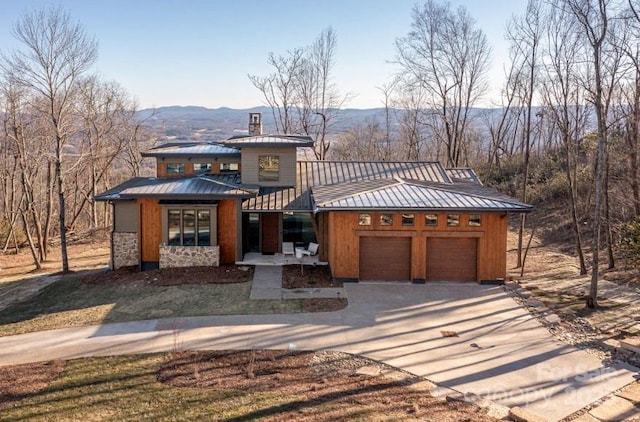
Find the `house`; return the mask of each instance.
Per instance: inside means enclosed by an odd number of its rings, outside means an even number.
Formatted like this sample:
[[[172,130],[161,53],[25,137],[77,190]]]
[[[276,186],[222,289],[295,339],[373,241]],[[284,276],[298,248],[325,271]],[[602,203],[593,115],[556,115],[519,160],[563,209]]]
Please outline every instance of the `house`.
[[[438,162],[354,162],[298,160],[298,149],[312,147],[312,138],[305,136],[262,134],[261,114],[250,113],[249,136],[239,136],[217,142],[164,144],[142,154],[156,159],[157,177],[132,179],[97,196],[96,200],[113,203],[112,268],[137,265],[141,268],[231,264],[241,261],[246,253],[278,254],[284,241],[306,246],[309,242],[319,243],[319,259],[329,263],[334,278],[345,280],[478,281],[505,278],[508,213],[531,212],[532,207],[482,185],[474,171],[467,168],[446,169]]]

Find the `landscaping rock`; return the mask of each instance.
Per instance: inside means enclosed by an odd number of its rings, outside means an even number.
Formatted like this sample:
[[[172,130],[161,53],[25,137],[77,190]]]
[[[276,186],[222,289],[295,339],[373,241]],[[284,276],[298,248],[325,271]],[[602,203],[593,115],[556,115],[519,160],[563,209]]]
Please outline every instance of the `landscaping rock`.
[[[545,317],[545,319],[546,321],[551,324],[557,324],[561,322],[561,318],[556,314],[550,314]]]
[[[626,338],[622,340],[620,340],[620,347],[624,348],[625,349],[634,353],[640,353],[640,337],[629,337],[631,338]]]
[[[548,422],[547,419],[531,413],[521,408],[516,406],[509,410],[509,418],[516,422]]]
[[[626,387],[616,394],[616,395],[620,397],[628,400],[636,404],[636,405],[640,403],[640,383],[635,383]]]
[[[616,396],[612,396],[606,400],[600,405],[589,411],[589,414],[601,421],[611,422],[618,421],[623,421],[630,418],[640,416],[640,411],[632,402],[623,398]]]
[[[532,307],[536,308],[540,308],[545,306],[543,302],[539,300],[533,298],[529,298],[526,302],[526,305]]]
[[[355,370],[355,374],[362,375],[371,376],[371,377],[380,375],[381,371],[379,367],[373,366],[363,366]]]

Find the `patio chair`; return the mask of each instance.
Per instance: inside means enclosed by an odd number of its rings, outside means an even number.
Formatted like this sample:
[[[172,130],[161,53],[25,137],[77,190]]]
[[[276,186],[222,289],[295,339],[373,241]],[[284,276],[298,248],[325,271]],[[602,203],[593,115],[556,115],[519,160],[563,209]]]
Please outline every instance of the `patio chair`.
[[[319,245],[319,244],[312,242],[310,242],[307,249],[303,250],[302,253],[303,255],[312,256],[316,255],[318,251]]]
[[[294,246],[293,242],[283,242],[282,245],[282,252],[283,256],[290,255],[294,255],[295,253]]]

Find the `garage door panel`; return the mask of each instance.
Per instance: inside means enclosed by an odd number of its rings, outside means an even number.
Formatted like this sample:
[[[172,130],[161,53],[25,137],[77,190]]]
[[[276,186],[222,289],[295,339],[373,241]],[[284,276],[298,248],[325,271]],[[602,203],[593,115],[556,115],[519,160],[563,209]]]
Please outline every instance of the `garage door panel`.
[[[360,276],[360,280],[410,280],[411,276],[411,237],[372,237],[366,236],[360,238],[360,254],[359,258]]]
[[[477,257],[477,238],[434,238],[427,239],[427,280],[434,281],[476,281]]]

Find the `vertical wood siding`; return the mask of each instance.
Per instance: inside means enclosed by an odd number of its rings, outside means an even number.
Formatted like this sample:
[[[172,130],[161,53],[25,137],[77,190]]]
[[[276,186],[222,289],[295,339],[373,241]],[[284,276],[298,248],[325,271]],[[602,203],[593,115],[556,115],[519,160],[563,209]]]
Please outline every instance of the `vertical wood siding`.
[[[161,243],[162,236],[161,213],[161,209],[157,199],[138,199],[137,202],[139,206],[140,218],[140,229],[139,231],[141,239],[140,244],[142,246],[141,257],[143,262],[159,262],[159,247]]]
[[[507,218],[505,213],[481,213],[483,224],[479,227],[469,227],[468,222],[468,214],[460,212],[452,214],[460,214],[460,227],[447,227],[447,213],[438,213],[438,226],[425,226],[425,212],[414,212],[414,226],[402,226],[402,212],[389,212],[393,217],[393,224],[389,226],[380,225],[380,212],[370,212],[372,219],[372,226],[358,226],[358,212],[329,212],[328,217],[328,257],[334,277],[358,279],[359,275],[359,237],[363,235],[374,236],[408,236],[412,238],[411,279],[426,279],[426,271],[427,237],[477,237],[477,280],[490,280],[506,277],[506,258]],[[449,259],[455,260],[456,256]]]
[[[237,217],[238,201],[234,199],[228,200],[221,200],[218,205],[218,223],[217,227],[218,233],[218,243],[220,247],[220,260],[222,264],[231,264],[235,263],[237,259],[236,255],[237,247],[237,226],[239,222]]]

